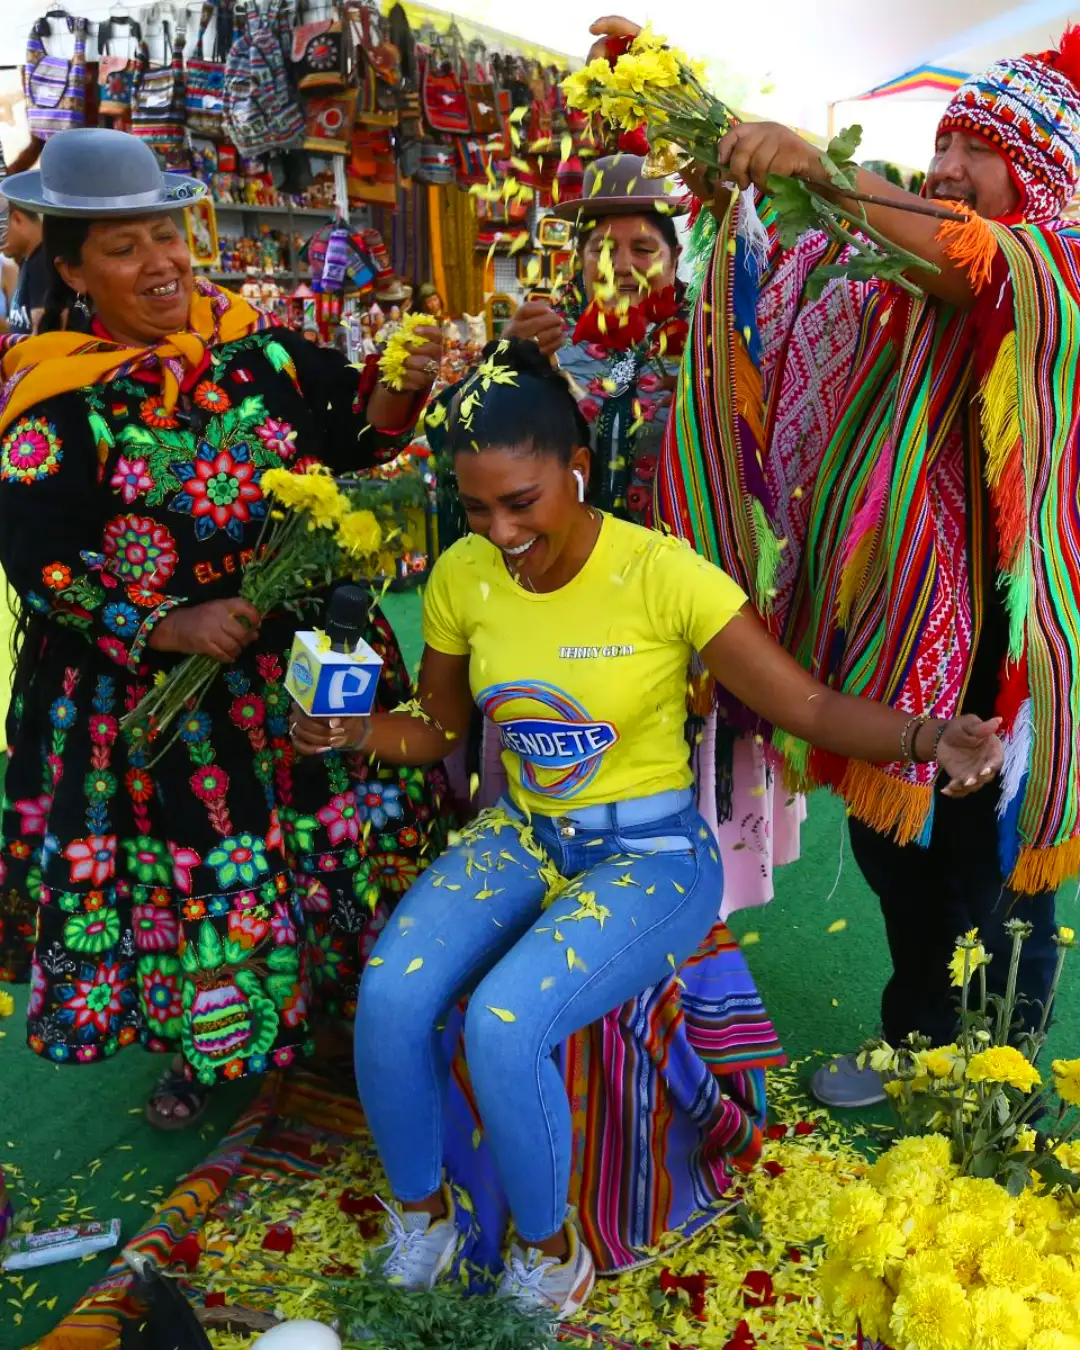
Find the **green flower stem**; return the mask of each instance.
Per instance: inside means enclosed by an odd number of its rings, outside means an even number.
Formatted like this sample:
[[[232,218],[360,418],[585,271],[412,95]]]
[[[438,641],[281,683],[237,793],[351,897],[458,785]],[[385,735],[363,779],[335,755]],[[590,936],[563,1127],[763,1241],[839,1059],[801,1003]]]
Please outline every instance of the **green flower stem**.
[[[1054,973],[1046,1001],[1043,1007],[1042,1013],[1036,1035],[1040,1043],[1032,1062],[1035,1062],[1044,1045],[1050,1018],[1055,1001],[1064,963],[1067,957],[1069,947],[1059,943]]]
[[[996,1043],[1000,1045],[1007,1044],[1012,1027],[1015,1004],[1019,962],[1024,939],[1019,933],[1014,933],[1010,955],[1010,962],[1004,999],[998,1011]]]

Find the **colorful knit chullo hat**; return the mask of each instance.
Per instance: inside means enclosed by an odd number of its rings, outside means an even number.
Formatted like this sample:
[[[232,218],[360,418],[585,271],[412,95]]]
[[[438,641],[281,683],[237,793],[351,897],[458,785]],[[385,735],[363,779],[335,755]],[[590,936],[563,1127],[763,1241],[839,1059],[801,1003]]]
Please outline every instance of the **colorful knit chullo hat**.
[[[939,135],[955,131],[978,137],[1003,154],[1021,196],[1021,215],[1026,222],[1041,223],[1059,218],[1075,193],[1080,175],[1080,26],[1067,27],[1058,49],[1040,54],[1003,59],[962,85],[950,103],[939,126]]]

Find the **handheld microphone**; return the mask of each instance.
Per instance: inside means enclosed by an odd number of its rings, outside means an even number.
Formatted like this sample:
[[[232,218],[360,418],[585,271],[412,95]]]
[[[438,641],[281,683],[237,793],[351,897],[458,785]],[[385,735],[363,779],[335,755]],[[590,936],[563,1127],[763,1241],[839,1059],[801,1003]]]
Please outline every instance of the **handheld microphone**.
[[[299,706],[312,717],[348,717],[369,715],[373,708],[382,661],[363,637],[370,605],[370,595],[361,587],[346,584],[334,592],[328,605],[323,631],[298,631],[295,636],[285,681],[286,688]]]

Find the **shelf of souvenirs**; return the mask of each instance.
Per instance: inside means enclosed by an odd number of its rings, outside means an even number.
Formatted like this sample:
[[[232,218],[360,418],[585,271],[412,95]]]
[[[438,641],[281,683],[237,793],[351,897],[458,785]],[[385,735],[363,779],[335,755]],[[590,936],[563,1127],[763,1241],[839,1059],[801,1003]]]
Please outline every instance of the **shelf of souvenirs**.
[[[214,199],[216,213],[230,213],[310,217],[320,217],[326,221],[334,216],[334,206],[320,207],[298,207],[286,205],[269,206],[221,201]]]
[[[267,273],[255,268],[254,278],[260,280],[269,274],[275,281],[281,283],[296,283],[300,281],[310,281],[312,276],[310,269],[301,268],[294,272],[287,270]],[[206,271],[198,267],[195,274],[214,282],[246,281],[249,277],[249,272],[238,272]]]

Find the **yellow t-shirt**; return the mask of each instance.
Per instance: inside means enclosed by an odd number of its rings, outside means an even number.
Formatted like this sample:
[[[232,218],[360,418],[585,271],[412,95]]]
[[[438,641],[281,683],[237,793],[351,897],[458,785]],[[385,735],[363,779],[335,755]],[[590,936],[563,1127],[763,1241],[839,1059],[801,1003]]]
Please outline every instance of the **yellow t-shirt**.
[[[499,549],[478,535],[464,537],[438,559],[424,594],[423,629],[426,644],[445,654],[470,656],[470,687],[480,709],[500,727],[504,762],[515,803],[545,816],[687,787],[693,781],[684,733],[689,662],[746,603],[746,596],[730,577],[694,553],[686,544],[605,515],[595,548],[581,571],[564,587],[547,595],[528,592],[510,577]]]

